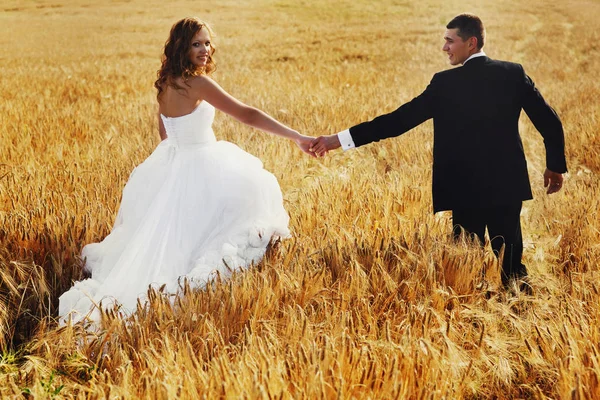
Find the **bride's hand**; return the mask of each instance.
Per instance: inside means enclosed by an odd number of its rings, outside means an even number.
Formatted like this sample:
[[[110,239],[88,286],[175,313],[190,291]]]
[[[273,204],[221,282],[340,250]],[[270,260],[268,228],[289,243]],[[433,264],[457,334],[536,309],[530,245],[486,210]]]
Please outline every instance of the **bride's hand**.
[[[316,154],[312,151],[310,150],[312,141],[315,139],[312,137],[299,134],[297,139],[294,140],[297,146],[305,153],[313,157],[316,157]]]

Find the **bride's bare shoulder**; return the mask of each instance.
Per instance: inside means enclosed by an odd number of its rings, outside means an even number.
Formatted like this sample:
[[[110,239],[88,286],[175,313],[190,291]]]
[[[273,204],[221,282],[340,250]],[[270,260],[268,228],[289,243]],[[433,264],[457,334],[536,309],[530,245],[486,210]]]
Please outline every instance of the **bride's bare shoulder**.
[[[216,83],[212,78],[204,74],[202,75],[195,76],[189,79],[188,79],[186,83],[195,89],[200,89],[216,85]]]

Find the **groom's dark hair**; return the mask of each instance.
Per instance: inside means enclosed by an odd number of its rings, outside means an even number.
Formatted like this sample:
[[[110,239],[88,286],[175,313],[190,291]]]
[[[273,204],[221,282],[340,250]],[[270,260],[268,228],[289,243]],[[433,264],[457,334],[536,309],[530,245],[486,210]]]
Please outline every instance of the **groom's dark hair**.
[[[482,22],[480,18],[473,14],[463,13],[453,18],[446,26],[447,29],[458,29],[457,35],[464,41],[474,36],[477,40],[477,46],[480,50],[484,46],[485,34],[485,30]]]

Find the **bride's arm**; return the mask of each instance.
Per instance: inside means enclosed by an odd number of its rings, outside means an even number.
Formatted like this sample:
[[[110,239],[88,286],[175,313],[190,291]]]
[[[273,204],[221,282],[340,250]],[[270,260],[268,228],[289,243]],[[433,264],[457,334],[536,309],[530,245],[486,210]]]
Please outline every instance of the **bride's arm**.
[[[261,130],[295,141],[300,146],[302,150],[312,155],[308,150],[310,142],[313,138],[308,136],[303,135],[279,122],[264,112],[256,108],[247,105],[233,97],[220,87],[217,83],[207,76],[198,76],[190,83],[193,89],[201,100],[206,101],[216,108],[243,123]]]

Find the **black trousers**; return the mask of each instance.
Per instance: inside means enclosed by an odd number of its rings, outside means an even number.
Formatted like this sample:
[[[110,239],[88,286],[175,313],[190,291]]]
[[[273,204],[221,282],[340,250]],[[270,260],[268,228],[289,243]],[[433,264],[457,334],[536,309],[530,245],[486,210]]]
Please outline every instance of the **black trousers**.
[[[520,218],[521,202],[514,205],[459,209],[452,210],[453,228],[454,239],[458,239],[463,229],[468,234],[474,235],[483,246],[486,226],[488,231],[494,253],[499,257],[503,244],[505,248],[501,275],[504,286],[508,284],[511,279],[517,279],[527,276],[527,269],[521,262],[523,247]]]

